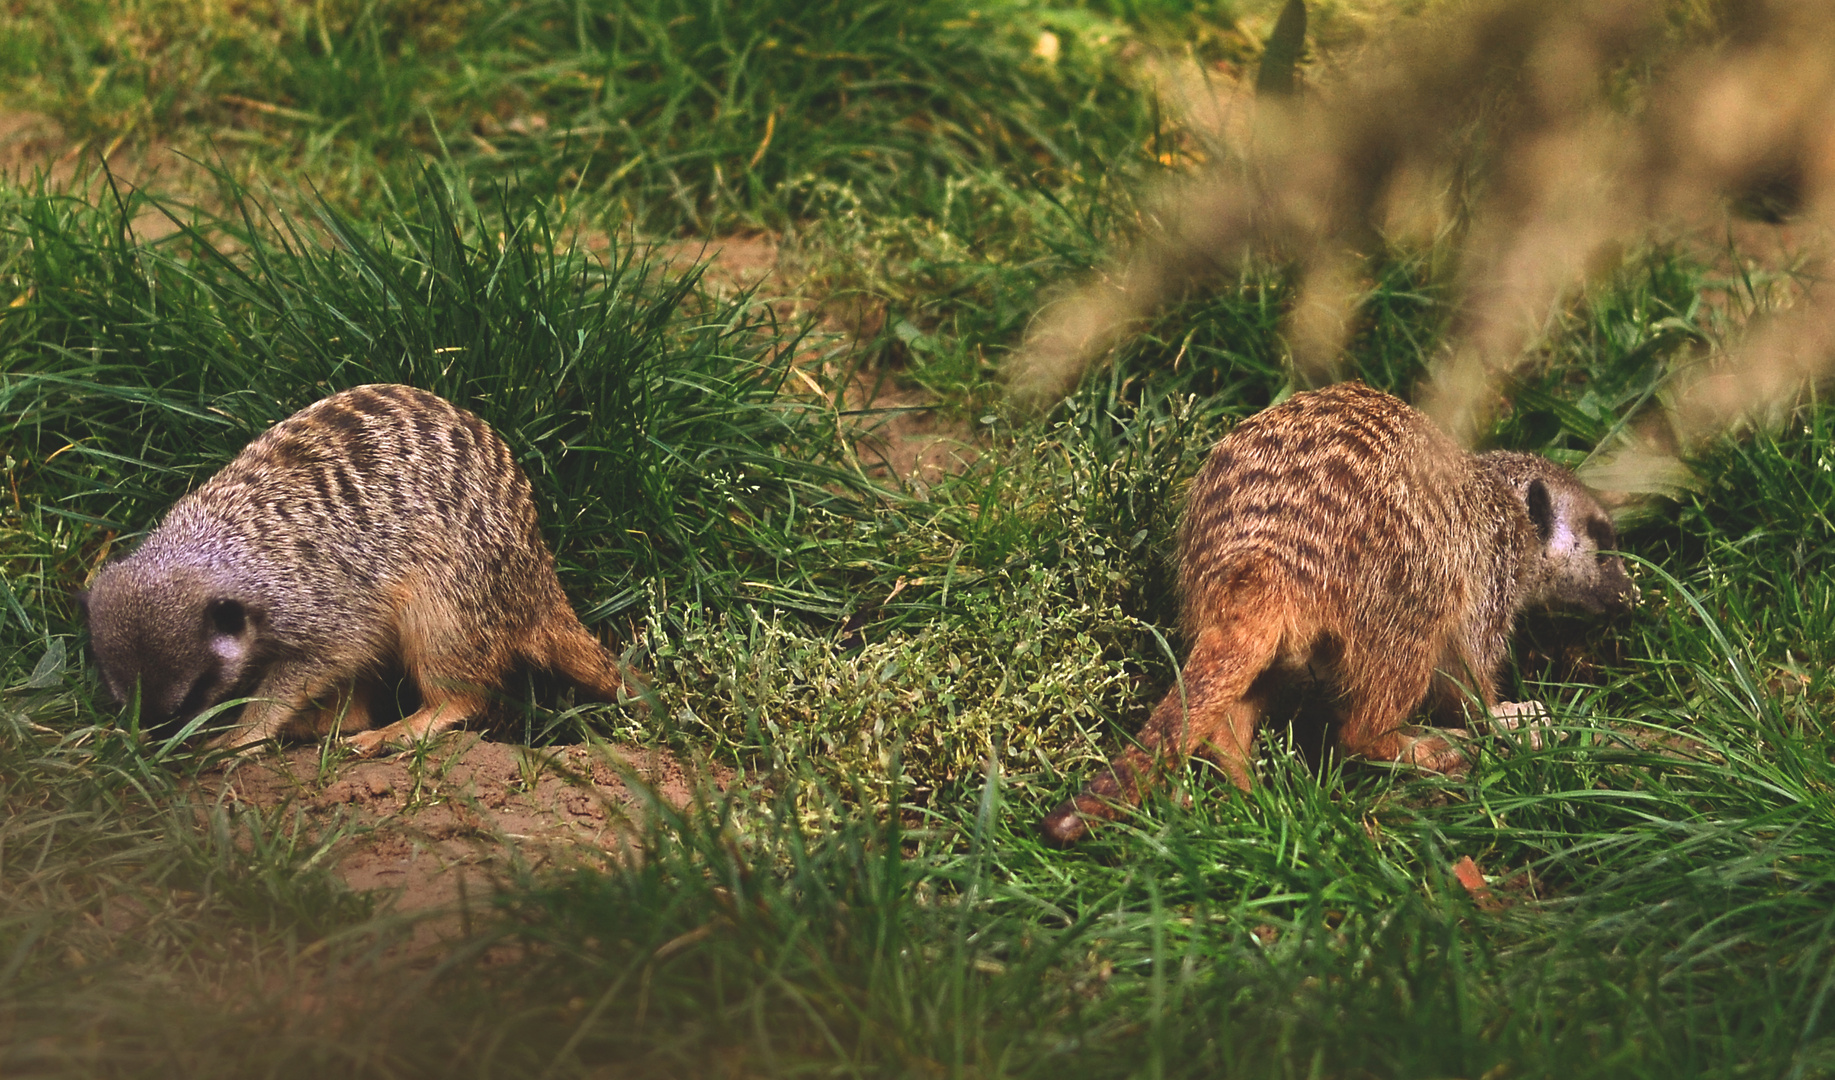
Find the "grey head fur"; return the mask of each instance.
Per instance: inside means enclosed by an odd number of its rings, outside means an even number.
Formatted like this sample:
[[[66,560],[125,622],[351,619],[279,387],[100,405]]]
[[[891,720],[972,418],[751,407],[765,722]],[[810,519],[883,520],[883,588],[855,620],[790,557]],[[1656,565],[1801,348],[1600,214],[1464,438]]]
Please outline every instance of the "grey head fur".
[[[266,609],[227,572],[194,566],[159,566],[145,560],[111,566],[78,601],[91,628],[91,645],[107,696],[121,707],[138,698],[141,723],[157,727],[248,691],[271,651],[263,631]]]
[[[1617,551],[1618,541],[1615,525],[1592,493],[1564,468],[1538,456],[1521,452],[1495,451],[1476,456],[1477,467],[1494,473],[1508,485],[1525,507],[1540,542],[1525,560],[1519,584],[1519,607],[1579,610],[1594,615],[1613,614],[1629,610],[1639,595]]]

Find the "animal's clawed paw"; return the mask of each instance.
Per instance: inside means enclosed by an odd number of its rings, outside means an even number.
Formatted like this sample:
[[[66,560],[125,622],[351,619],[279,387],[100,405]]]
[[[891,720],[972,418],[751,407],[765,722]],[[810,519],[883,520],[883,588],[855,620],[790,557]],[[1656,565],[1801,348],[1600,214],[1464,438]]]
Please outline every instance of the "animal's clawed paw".
[[[392,732],[387,728],[372,728],[367,732],[359,732],[354,735],[347,735],[338,741],[343,747],[359,757],[375,757],[385,751],[391,743],[402,743],[402,732]]]
[[[1491,722],[1495,730],[1508,731],[1517,737],[1518,741],[1532,750],[1540,750],[1560,737],[1553,729],[1554,719],[1540,701],[1525,701],[1499,704],[1491,708]]]
[[[1432,734],[1404,736],[1406,740],[1398,760],[1412,765],[1419,769],[1452,777],[1462,777],[1470,771],[1471,760],[1461,746],[1468,734],[1462,729],[1432,729]]]
[[[342,745],[359,756],[366,757],[376,756],[387,745],[388,739],[386,733],[381,729],[363,731],[346,737],[341,740]]]
[[[1088,825],[1072,804],[1066,804],[1042,820],[1039,826],[1041,837],[1047,845],[1058,848],[1067,848],[1081,841],[1089,833]]]

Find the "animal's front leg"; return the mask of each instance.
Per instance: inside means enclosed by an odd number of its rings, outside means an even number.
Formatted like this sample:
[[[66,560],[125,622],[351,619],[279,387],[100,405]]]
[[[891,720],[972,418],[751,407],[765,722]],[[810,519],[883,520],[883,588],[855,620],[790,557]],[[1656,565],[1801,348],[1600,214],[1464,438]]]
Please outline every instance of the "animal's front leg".
[[[309,733],[315,739],[337,734],[363,732],[374,726],[369,695],[370,688],[358,680],[340,688],[331,700],[319,706],[312,715],[312,727]]]
[[[267,674],[250,695],[251,700],[244,707],[236,727],[217,738],[213,746],[240,750],[281,737],[295,719],[311,705],[311,698],[306,689],[308,682],[306,675],[293,666],[281,665]]]

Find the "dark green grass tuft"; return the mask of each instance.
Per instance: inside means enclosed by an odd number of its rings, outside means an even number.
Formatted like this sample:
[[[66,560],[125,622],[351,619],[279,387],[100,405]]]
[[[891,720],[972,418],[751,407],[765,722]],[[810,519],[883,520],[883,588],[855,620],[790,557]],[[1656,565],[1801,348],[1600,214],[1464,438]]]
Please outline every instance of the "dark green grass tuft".
[[[476,411],[501,432],[532,481],[548,537],[561,551],[566,577],[596,585],[580,606],[599,619],[635,605],[649,588],[705,603],[763,590],[782,603],[838,613],[846,604],[792,556],[807,518],[862,513],[874,501],[846,462],[835,416],[816,399],[783,392],[799,337],[746,297],[714,302],[697,293],[695,273],[667,278],[628,249],[594,260],[556,235],[542,209],[461,211],[430,176],[415,221],[363,227],[322,205],[313,221],[273,220],[205,218],[159,244],[135,244],[121,229],[138,199],[99,209],[40,191],[12,191],[1,208],[21,302],[0,319],[17,352],[0,387],[10,469],[36,493],[34,512],[91,528],[87,550],[148,527],[174,498],[224,464],[256,433],[321,396],[361,382],[410,382]],[[37,585],[49,589],[78,585],[95,555]]]

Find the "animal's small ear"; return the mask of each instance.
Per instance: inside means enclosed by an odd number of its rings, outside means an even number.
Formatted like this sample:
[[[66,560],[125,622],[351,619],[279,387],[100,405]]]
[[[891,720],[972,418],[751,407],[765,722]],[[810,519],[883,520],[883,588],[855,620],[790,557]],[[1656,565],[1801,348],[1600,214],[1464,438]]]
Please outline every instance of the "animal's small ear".
[[[74,602],[82,619],[87,622],[90,613],[88,595],[88,590],[80,588],[72,591],[71,598]]]
[[[1555,523],[1551,499],[1546,485],[1542,479],[1531,479],[1525,491],[1525,500],[1528,512],[1542,542],[1547,543],[1553,535]]]

